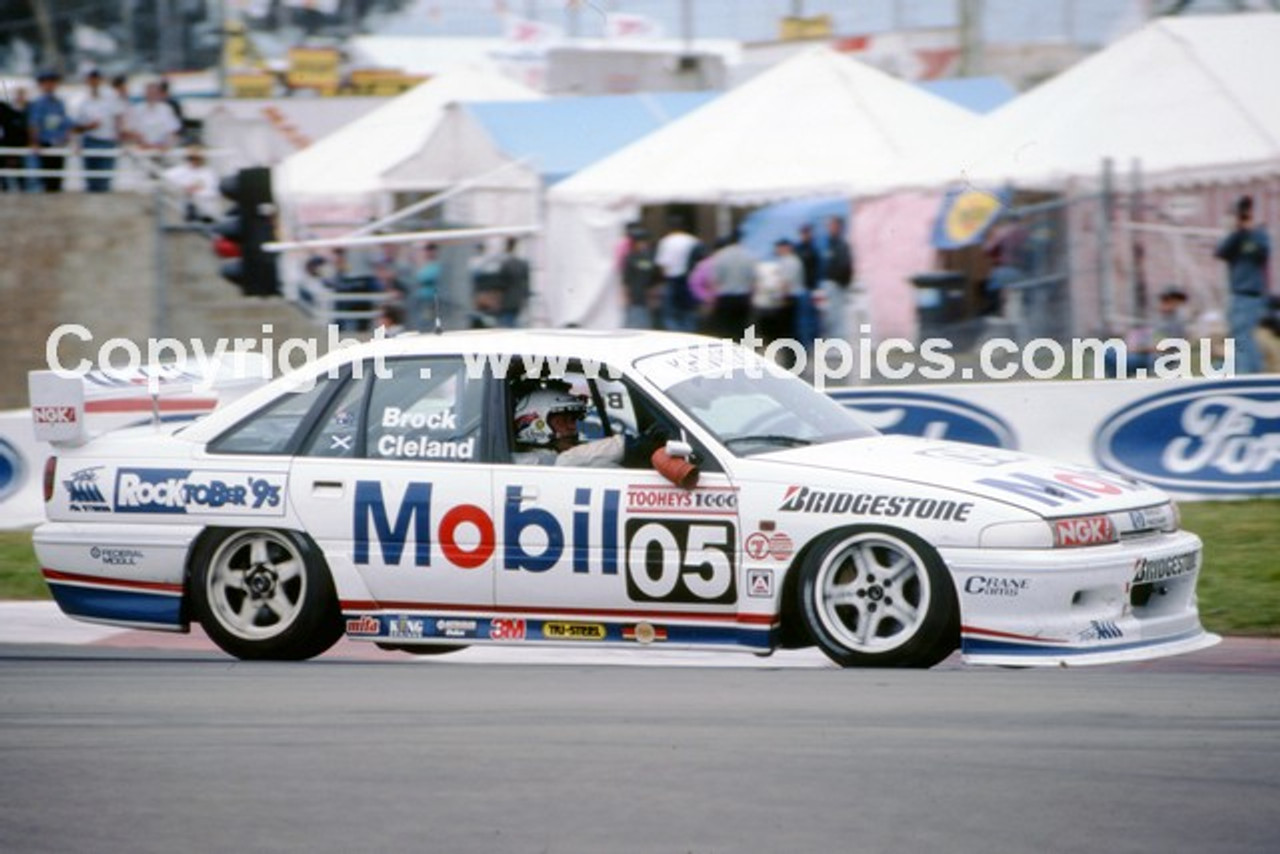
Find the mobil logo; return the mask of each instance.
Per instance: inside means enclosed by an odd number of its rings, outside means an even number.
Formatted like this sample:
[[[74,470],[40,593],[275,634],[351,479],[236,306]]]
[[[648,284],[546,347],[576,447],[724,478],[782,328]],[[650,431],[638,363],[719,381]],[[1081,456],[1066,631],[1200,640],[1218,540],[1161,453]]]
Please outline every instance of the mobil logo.
[[[1235,494],[1273,493],[1280,489],[1280,379],[1250,379],[1202,383],[1145,397],[1113,414],[1098,430],[1094,442],[1095,457],[1105,467],[1170,490],[1186,493]]]
[[[506,490],[498,522],[486,508],[471,504],[448,505],[437,517],[431,482],[409,482],[399,497],[385,497],[381,481],[357,481],[353,509],[354,562],[358,565],[377,563],[399,567],[412,545],[412,566],[430,567],[436,554],[459,569],[477,569],[495,557],[501,535],[501,564],[504,569],[545,572],[558,564],[567,551],[574,573],[590,572],[595,561],[600,572],[609,575],[617,573],[620,490],[609,489],[594,491],[588,488],[575,488],[573,506],[567,520],[543,507],[527,505],[521,486],[511,485]]]
[[[836,401],[857,413],[862,420],[884,433],[948,440],[1009,449],[1017,449],[1017,440],[1012,430],[1004,420],[993,413],[967,402],[944,395],[912,391],[842,390],[830,394]]]

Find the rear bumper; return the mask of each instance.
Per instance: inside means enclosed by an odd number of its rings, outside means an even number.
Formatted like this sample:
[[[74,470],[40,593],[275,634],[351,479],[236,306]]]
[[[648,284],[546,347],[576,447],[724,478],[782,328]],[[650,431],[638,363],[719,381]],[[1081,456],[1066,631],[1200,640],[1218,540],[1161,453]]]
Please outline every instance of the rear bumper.
[[[946,549],[940,551],[954,578],[961,607],[961,651],[967,663],[1021,666],[1051,666],[1104,664],[1151,659],[1194,651],[1216,644],[1220,639],[1201,628],[1196,604],[1195,587],[1201,564],[1201,541],[1193,533],[1177,532],[1096,547],[1046,550],[994,550]]]
[[[36,528],[32,540],[45,579],[56,602],[64,613],[79,620],[123,626],[186,632],[188,625],[184,606],[185,570],[189,548],[201,530],[200,526],[111,525],[68,523],[47,523]]]

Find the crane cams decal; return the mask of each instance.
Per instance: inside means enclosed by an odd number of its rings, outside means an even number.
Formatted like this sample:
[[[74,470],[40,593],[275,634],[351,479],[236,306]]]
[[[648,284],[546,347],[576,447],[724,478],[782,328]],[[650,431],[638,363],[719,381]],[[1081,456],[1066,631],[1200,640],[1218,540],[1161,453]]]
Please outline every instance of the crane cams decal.
[[[1017,442],[1014,432],[1006,422],[997,415],[967,402],[936,394],[902,391],[893,392],[845,390],[830,394],[836,401],[857,413],[861,419],[885,433],[957,441],[996,448],[1017,449]]]
[[[1170,490],[1197,493],[1262,494],[1280,490],[1280,383],[1272,378],[1204,383],[1190,388],[1154,394],[1116,412],[1100,427],[1094,442],[1094,453],[1102,466]]]

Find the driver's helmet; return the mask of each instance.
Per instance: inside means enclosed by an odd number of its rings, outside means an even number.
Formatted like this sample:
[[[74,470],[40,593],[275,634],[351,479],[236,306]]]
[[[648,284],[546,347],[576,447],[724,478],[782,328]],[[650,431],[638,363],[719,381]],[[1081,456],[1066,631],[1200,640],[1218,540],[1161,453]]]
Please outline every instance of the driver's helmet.
[[[549,422],[550,415],[562,412],[570,413],[578,420],[586,414],[587,406],[584,398],[571,392],[567,383],[535,387],[517,399],[514,414],[515,439],[518,444],[530,446],[549,447],[557,437]],[[576,426],[572,435],[576,436]]]

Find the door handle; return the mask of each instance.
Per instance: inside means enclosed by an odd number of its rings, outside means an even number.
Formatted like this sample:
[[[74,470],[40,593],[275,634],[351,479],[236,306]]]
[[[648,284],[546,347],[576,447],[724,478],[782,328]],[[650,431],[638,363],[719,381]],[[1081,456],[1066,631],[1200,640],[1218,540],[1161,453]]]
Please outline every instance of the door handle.
[[[344,493],[345,484],[341,481],[318,480],[312,482],[312,493],[313,497],[322,498],[341,498]]]

